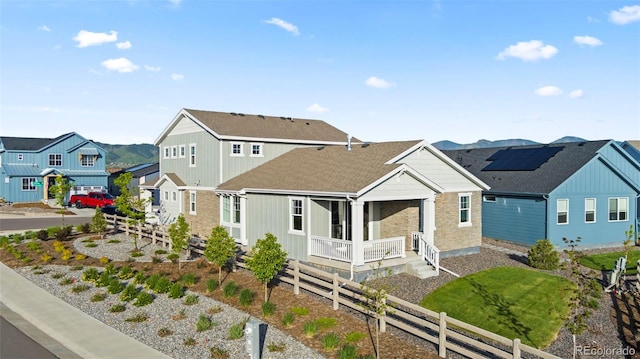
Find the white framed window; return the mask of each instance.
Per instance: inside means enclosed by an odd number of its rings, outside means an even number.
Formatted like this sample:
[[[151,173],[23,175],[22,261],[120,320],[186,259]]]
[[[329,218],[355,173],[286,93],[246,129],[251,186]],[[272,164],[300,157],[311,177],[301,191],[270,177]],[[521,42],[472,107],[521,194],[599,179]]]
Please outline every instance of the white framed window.
[[[165,201],[169,201],[169,193],[168,191],[164,191],[164,199]]]
[[[61,167],[62,165],[62,154],[56,153],[51,153],[53,154],[49,154],[49,166],[52,167]]]
[[[82,168],[83,167],[93,167],[94,165],[95,159],[94,155],[81,155],[81,160],[80,160]]]
[[[172,191],[172,201],[175,202],[177,201],[177,193],[176,191]]]
[[[196,214],[196,193],[195,191],[191,191],[190,194],[190,200],[189,209],[191,214]]]
[[[196,167],[196,144],[189,144],[189,167]]]
[[[585,223],[595,223],[596,221],[596,199],[594,198],[585,198]]]
[[[180,145],[179,148],[179,158],[185,158],[186,156],[186,146],[184,145]]]
[[[174,145],[175,146],[171,146],[171,158],[177,158],[178,156],[178,146]]]
[[[494,195],[484,195],[483,197],[483,201],[486,202],[496,202],[496,196]]]
[[[25,156],[21,153],[17,154],[17,160],[19,161],[23,161],[24,157]]]
[[[22,191],[36,191],[36,187],[33,183],[37,180],[36,179],[35,177],[28,177],[26,178],[22,178]]]
[[[229,196],[223,196],[223,208],[222,213],[223,211],[223,217],[222,219],[223,223],[230,223],[230,214],[231,210],[230,207],[231,197]]]
[[[241,213],[241,206],[240,197],[234,196],[233,199],[233,223],[237,223],[236,224],[240,223]]]
[[[569,222],[568,218],[569,212],[569,199],[558,199],[557,202],[557,224],[568,224]]]
[[[628,203],[628,197],[621,197],[619,198],[609,198],[609,221],[628,221],[628,210],[629,212]]]
[[[471,226],[471,209],[470,205],[471,193],[461,193],[457,196],[459,196],[458,206],[459,218],[459,226]]]
[[[251,143],[251,148],[250,157],[263,157],[263,144],[261,143]]]
[[[165,159],[169,159],[170,157],[170,147],[166,146],[165,146],[163,150],[163,155],[164,153],[163,158]]]
[[[293,197],[289,198],[290,206],[290,216],[289,230],[292,232],[299,232],[297,233],[303,232],[303,198],[298,198]]]
[[[231,142],[231,156],[244,156],[243,149],[243,143],[239,142]]]

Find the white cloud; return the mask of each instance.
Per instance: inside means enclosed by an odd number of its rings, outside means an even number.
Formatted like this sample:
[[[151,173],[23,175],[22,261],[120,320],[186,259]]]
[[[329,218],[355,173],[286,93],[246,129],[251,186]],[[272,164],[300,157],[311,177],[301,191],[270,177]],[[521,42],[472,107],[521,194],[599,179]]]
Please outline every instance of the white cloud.
[[[603,42],[597,38],[589,36],[574,36],[574,42],[581,45],[586,45],[594,47],[597,46],[603,45]]]
[[[132,45],[130,41],[126,41],[124,42],[116,43],[116,46],[117,48],[122,50],[129,49],[133,46]]]
[[[394,85],[390,83],[383,79],[373,76],[364,81],[366,82],[364,83],[368,86],[381,89],[385,89],[394,86]]]
[[[55,113],[60,112],[60,110],[59,108],[49,107],[37,107],[33,109],[40,112],[46,112]]]
[[[177,7],[181,4],[182,0],[168,0],[171,4],[172,5],[175,7]]]
[[[139,66],[134,64],[129,60],[125,58],[119,58],[117,59],[110,59],[102,62],[102,66],[112,71],[116,71],[122,73],[129,73],[138,70]]]
[[[78,42],[77,47],[82,48],[90,46],[100,45],[104,43],[117,41],[117,32],[111,31],[109,34],[105,33],[96,33],[82,30],[72,39]]]
[[[50,32],[51,30],[48,26],[44,25],[40,26],[39,25],[38,29],[43,31]]]
[[[308,112],[321,113],[319,114],[327,112],[330,109],[325,108],[320,105],[316,103],[315,103],[310,106],[307,109]]]
[[[588,16],[587,18],[587,22],[590,23],[597,23],[602,22],[599,19],[591,17],[592,16]]]
[[[582,89],[576,89],[578,90],[574,90],[569,93],[569,97],[572,98],[580,98],[584,96],[584,93]]]
[[[507,57],[513,57],[518,58],[524,61],[535,61],[541,59],[549,59],[558,53],[558,49],[551,45],[545,45],[542,41],[536,40],[532,40],[527,42],[519,42],[515,45],[511,45],[498,54],[497,59],[503,60]]]
[[[265,23],[275,25],[295,35],[299,35],[300,34],[298,28],[294,25],[278,18],[272,18],[272,19],[265,21]]]
[[[184,76],[180,74],[175,74],[175,73],[171,75],[171,78],[176,81],[183,80],[184,78]]]
[[[611,22],[621,25],[624,25],[636,21],[640,21],[640,5],[633,5],[631,6],[625,6],[617,10],[611,11],[609,18]]]
[[[546,97],[551,96],[558,96],[562,94],[562,90],[559,88],[555,86],[545,86],[539,88],[534,91],[534,93],[540,96]]]
[[[161,70],[161,68],[159,67],[155,67],[148,65],[144,65],[144,69],[147,71],[152,72],[157,72]]]

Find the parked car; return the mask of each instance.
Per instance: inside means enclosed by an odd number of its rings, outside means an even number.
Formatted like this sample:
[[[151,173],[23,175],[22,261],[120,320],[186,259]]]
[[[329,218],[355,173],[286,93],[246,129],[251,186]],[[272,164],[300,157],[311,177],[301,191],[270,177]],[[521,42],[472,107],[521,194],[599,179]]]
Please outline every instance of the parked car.
[[[104,192],[90,192],[86,195],[82,194],[72,195],[69,201],[69,207],[74,206],[77,208],[89,207],[93,208],[98,207],[103,207],[114,204],[114,198],[111,194]]]

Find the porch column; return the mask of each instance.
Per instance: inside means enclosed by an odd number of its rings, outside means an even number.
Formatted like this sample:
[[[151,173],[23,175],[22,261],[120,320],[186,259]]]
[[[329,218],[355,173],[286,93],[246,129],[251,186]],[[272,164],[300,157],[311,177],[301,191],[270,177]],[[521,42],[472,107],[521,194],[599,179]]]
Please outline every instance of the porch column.
[[[353,253],[352,262],[355,265],[364,265],[364,229],[363,231],[364,223],[364,202],[358,201],[351,201],[351,220],[352,224],[351,228],[352,232],[352,249]]]
[[[244,245],[248,245],[248,240],[246,234],[247,223],[246,222],[246,196],[241,196],[239,197],[240,201],[240,239],[242,244]]]
[[[424,229],[423,229],[425,237],[428,243],[434,245],[435,218],[435,197],[431,197],[424,200],[424,204],[423,219]]]

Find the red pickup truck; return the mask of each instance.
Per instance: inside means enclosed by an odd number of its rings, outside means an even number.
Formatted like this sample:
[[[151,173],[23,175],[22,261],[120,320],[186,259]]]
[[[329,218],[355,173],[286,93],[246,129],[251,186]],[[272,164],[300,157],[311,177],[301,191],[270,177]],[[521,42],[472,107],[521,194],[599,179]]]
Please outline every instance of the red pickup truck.
[[[71,208],[74,204],[76,208],[91,207],[103,207],[115,204],[114,203],[114,198],[111,194],[104,192],[90,192],[84,196],[84,194],[74,195],[71,196],[68,204]]]

